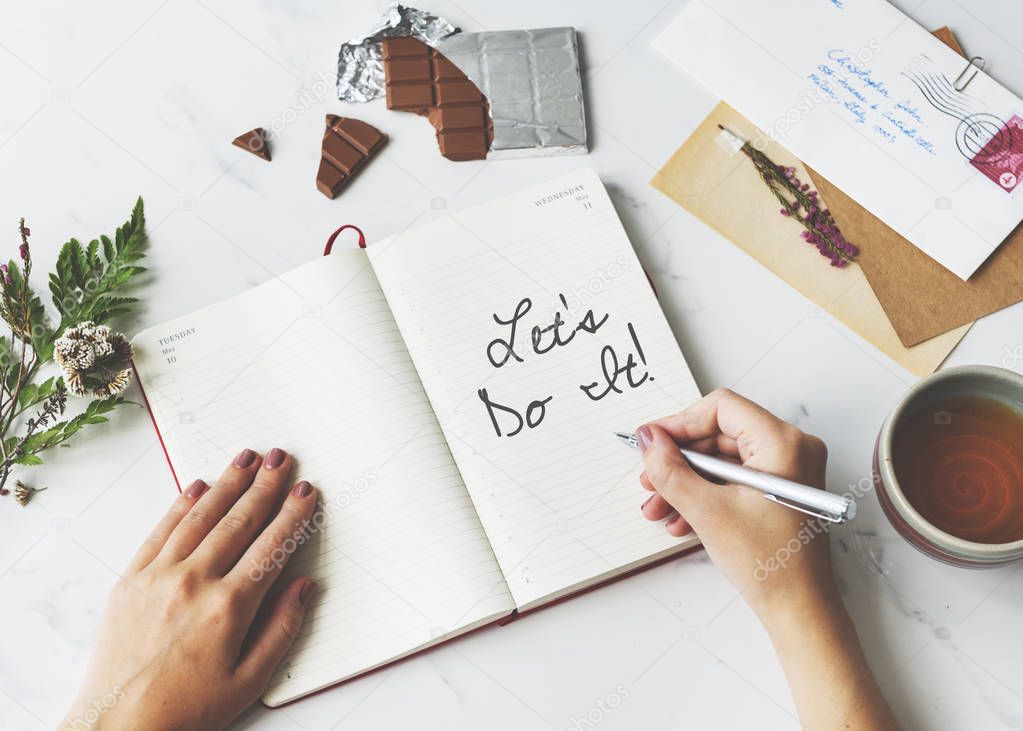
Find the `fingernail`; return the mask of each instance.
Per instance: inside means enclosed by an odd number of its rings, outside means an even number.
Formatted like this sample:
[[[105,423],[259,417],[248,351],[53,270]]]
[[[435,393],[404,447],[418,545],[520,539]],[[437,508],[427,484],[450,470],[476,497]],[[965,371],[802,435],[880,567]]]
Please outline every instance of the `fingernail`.
[[[299,599],[301,604],[305,607],[309,607],[318,589],[318,584],[314,581],[310,581],[301,589]]]
[[[257,455],[252,449],[245,449],[237,455],[233,463],[235,467],[244,469],[250,466]]]
[[[275,469],[281,466],[284,462],[287,456],[285,451],[275,447],[267,454],[265,461],[265,467],[269,469]]]
[[[201,496],[207,490],[207,485],[203,480],[197,479],[187,487],[183,494],[190,499],[195,499]]]
[[[637,442],[641,451],[645,451],[653,441],[653,436],[651,430],[646,426],[642,426],[636,431]]]
[[[312,492],[312,485],[307,481],[302,481],[294,485],[293,492],[296,497],[303,498],[309,496]]]
[[[651,496],[647,498],[641,506],[641,510],[645,509],[645,508],[649,502],[653,499],[653,498],[652,494]]]

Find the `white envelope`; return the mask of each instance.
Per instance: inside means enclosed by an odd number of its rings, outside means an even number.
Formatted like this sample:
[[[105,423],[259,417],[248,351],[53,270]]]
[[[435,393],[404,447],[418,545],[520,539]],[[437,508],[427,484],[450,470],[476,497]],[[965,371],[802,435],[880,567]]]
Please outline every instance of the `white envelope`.
[[[1023,101],[981,71],[961,91],[956,88],[978,70],[973,67],[960,79],[967,62],[885,0],[693,0],[654,42],[658,49],[771,136],[919,248],[960,277],[967,280],[1023,218]]]

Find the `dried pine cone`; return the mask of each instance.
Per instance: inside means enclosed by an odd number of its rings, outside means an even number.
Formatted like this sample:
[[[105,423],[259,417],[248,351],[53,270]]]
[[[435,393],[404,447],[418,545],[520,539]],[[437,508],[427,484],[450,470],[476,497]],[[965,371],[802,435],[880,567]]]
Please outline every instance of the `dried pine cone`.
[[[73,328],[68,329],[55,343],[54,358],[65,374],[65,381],[70,392],[77,396],[84,396],[90,391],[99,397],[108,397],[119,393],[127,388],[131,376],[130,362],[133,352],[130,342],[122,335],[113,331],[108,327],[86,321]]]

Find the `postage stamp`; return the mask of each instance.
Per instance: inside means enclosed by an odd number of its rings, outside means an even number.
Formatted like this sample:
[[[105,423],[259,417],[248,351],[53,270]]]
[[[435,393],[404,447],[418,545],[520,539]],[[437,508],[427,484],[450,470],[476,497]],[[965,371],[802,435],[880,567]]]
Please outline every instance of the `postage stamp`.
[[[1013,115],[1003,127],[996,132],[970,160],[971,164],[1007,192],[1014,190],[1023,178],[1023,118]]]

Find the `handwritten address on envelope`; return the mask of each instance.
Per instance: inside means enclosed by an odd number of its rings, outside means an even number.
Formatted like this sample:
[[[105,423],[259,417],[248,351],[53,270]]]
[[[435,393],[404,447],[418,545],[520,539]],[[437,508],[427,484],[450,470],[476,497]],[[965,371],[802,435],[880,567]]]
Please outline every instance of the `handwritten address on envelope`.
[[[1023,219],[1023,100],[959,56],[885,0],[782,0],[770,3],[753,0],[692,0],[654,43],[658,49],[732,107],[913,244],[961,278],[966,280]]]

